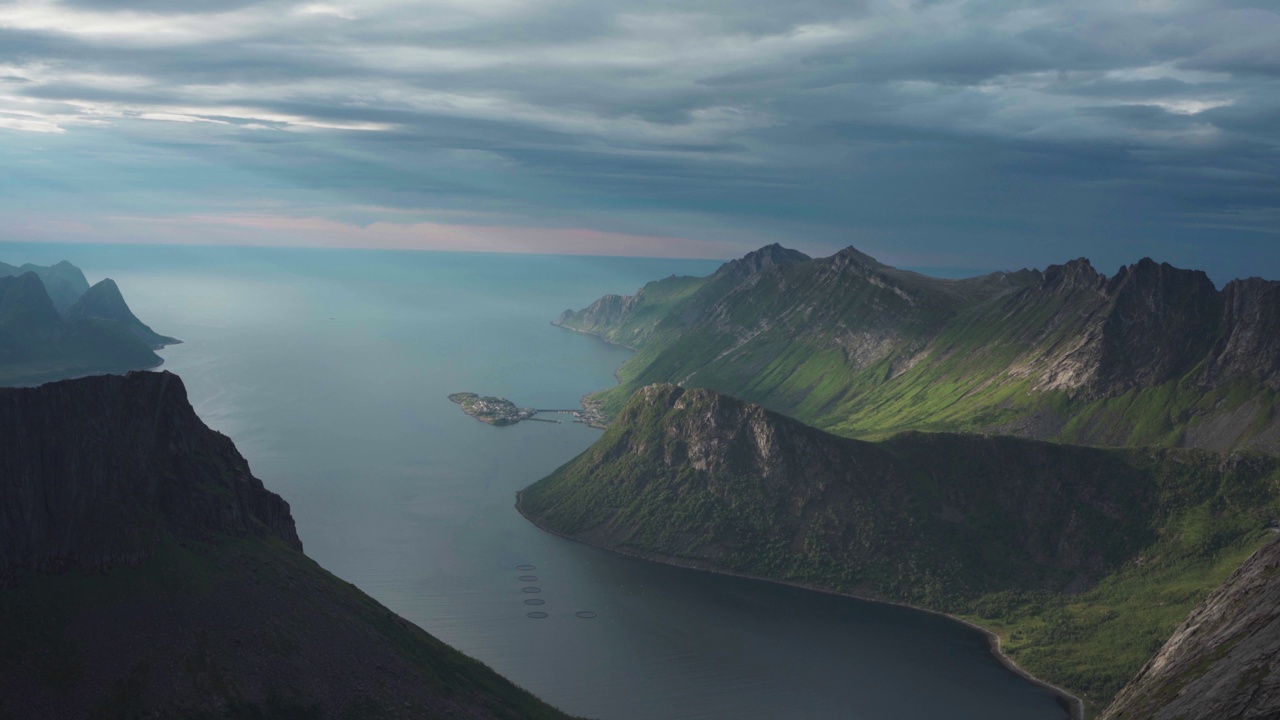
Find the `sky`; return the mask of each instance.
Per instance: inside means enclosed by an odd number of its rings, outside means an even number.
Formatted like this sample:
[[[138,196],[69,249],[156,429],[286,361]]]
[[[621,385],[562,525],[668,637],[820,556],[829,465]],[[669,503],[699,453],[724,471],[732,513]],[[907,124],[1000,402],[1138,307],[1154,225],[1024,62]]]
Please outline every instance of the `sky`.
[[[850,244],[891,264],[953,272],[1039,267],[1085,255],[1106,273],[1144,256],[1206,270],[1220,283],[1238,276],[1280,277],[1280,4],[1273,0],[681,0],[455,0],[324,2],[232,0],[0,0],[0,241],[170,243],[384,248],[728,258],[775,241],[820,256]]]

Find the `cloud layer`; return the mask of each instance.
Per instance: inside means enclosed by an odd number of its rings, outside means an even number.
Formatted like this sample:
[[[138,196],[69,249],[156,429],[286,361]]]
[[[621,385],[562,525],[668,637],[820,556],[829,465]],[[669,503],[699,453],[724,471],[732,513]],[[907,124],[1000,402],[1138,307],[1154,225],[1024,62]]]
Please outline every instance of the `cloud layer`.
[[[438,247],[440,236],[491,248],[496,227],[514,228],[501,247],[563,252],[597,233],[608,253],[671,254],[673,237],[690,240],[677,254],[724,255],[776,240],[816,252],[851,243],[903,264],[984,267],[1042,264],[1088,253],[1105,266],[1145,255],[1211,268],[1218,278],[1280,271],[1280,12],[1270,0],[1003,1],[935,0],[666,1],[364,0],[360,2],[35,0],[0,4],[0,210],[0,234],[19,239],[163,238],[158,226],[192,241],[228,242],[228,227],[243,227],[245,243],[305,239],[319,222],[327,245],[349,228],[350,245],[393,236],[398,244]]]

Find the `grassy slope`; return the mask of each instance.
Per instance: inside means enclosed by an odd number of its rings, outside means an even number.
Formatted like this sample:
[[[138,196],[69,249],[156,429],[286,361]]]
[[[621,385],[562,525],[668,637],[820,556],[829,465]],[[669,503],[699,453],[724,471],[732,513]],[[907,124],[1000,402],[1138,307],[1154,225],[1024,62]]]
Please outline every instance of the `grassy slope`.
[[[335,716],[313,700],[331,683],[342,687],[360,682],[366,693],[348,706],[341,718],[449,717],[448,704],[485,708],[494,718],[563,718],[567,717],[398,616],[279,540],[226,540],[215,545],[183,545],[165,539],[155,556],[134,567],[117,568],[105,573],[78,571],[31,578],[0,592],[0,687],[0,718],[29,716],[32,709],[6,705],[5,696],[21,688],[27,703],[87,696],[88,718],[150,717],[156,709],[169,716],[297,720]],[[156,685],[171,696],[166,705],[155,707]],[[263,698],[257,682],[271,687]],[[210,707],[225,707],[226,713],[210,713]]]
[[[1081,331],[1079,312],[1088,299],[1048,295],[1014,303],[1011,291],[974,281],[938,285],[903,272],[898,279],[925,301],[909,308],[881,287],[848,281],[834,308],[830,291],[818,288],[813,268],[803,264],[762,280],[748,292],[734,293],[733,282],[710,279],[692,290],[684,278],[677,293],[671,279],[646,285],[646,296],[667,288],[662,305],[639,304],[650,332],[638,334],[637,353],[618,372],[620,383],[591,397],[610,416],[616,414],[635,390],[651,383],[677,382],[688,387],[707,387],[783,412],[845,437],[882,438],[904,430],[1012,432],[1064,442],[1116,446],[1176,446],[1198,426],[1256,399],[1255,415],[1244,432],[1245,439],[1271,426],[1275,392],[1252,380],[1243,379],[1207,390],[1198,379],[1199,367],[1172,381],[1109,398],[1073,398],[1062,390],[1037,390],[1036,374],[1027,370],[1040,360],[1041,350],[1062,347]],[[854,332],[876,323],[891,325],[900,348],[871,364],[861,365],[834,339],[842,333]],[[691,327],[690,322],[718,302],[729,308],[725,325]],[[1049,418],[1050,428],[1030,432],[1019,428],[1033,417]],[[827,315],[796,314],[795,307],[822,304]],[[1016,289],[1027,277],[1011,277],[1009,285]]]
[[[756,473],[706,475],[686,463],[669,467],[663,457],[686,452],[685,438],[671,429],[679,413],[625,412],[596,445],[523,493],[522,506],[534,519],[553,529],[624,550],[858,594],[914,603],[969,619],[1000,634],[1008,654],[1027,670],[1084,698],[1091,714],[1100,711],[1193,606],[1271,534],[1263,528],[1280,510],[1274,487],[1280,475],[1274,460],[1261,456],[1223,473],[1218,456],[1198,451],[1101,450],[1015,440],[909,434],[863,448],[836,465],[860,464],[868,491],[856,491],[824,509],[797,514],[795,506],[840,484],[824,478],[821,491],[805,485],[817,475],[771,483]],[[1098,557],[1093,586],[1078,595],[1064,591],[1081,568],[1055,568],[1035,555],[1052,555],[1065,536],[1075,550]],[[823,446],[851,442],[824,436],[793,442],[812,458],[824,456]],[[939,519],[945,504],[958,504],[966,518],[961,528]],[[1093,488],[1083,495],[1053,495],[1047,488]],[[999,505],[1020,492],[1029,498],[1010,512]]]

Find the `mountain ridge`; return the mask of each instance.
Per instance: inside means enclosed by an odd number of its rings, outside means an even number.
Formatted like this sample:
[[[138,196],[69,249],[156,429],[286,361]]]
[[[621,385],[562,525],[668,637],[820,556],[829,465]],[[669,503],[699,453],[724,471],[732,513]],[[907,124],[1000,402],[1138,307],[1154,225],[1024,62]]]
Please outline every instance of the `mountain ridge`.
[[[52,267],[27,270],[6,265],[0,267],[0,386],[36,385],[45,382],[84,375],[152,368],[164,362],[153,350],[181,341],[154,332],[132,313],[114,281],[106,279],[90,287],[85,281],[83,289],[62,306],[51,297],[48,282],[35,270],[52,271],[57,275],[84,278],[78,268],[64,261]]]
[[[591,397],[612,415],[638,387],[661,382],[712,388],[775,409],[842,436],[876,438],[907,429],[1003,433],[1079,444],[1189,446],[1218,450],[1249,447],[1280,453],[1280,420],[1268,411],[1280,386],[1280,282],[1257,279],[1234,280],[1218,290],[1205,274],[1144,258],[1107,277],[1082,258],[1041,270],[1006,272],[948,281],[888,267],[850,247],[829,257],[813,259],[769,249],[781,262],[731,261],[706,278],[672,278],[647,284],[639,293],[563,314],[555,323],[634,348],[638,353],[619,370],[619,385]]]

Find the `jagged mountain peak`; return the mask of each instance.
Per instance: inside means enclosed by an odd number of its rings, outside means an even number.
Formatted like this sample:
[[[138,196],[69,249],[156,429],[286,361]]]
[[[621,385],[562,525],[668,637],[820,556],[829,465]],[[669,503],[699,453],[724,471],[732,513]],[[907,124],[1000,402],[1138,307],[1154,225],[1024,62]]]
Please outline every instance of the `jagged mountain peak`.
[[[1081,257],[1059,265],[1050,265],[1042,273],[1041,287],[1046,290],[1066,290],[1079,289],[1100,290],[1106,282],[1106,276],[1096,270],[1088,258]]]
[[[851,245],[849,245],[839,251],[832,256],[833,261],[844,263],[853,263],[863,265],[872,268],[885,268],[889,267]]]
[[[726,263],[719,268],[717,275],[731,274],[737,276],[747,276],[778,267],[787,267],[794,264],[811,260],[809,256],[799,251],[783,247],[777,242],[748,253],[742,257]]]
[[[1157,262],[1149,257],[1145,257],[1137,262],[1120,268],[1107,284],[1107,293],[1113,295],[1122,291],[1137,288],[1159,288],[1176,291],[1183,290],[1204,293],[1217,293],[1217,288],[1204,271],[1178,268],[1166,262]]]

